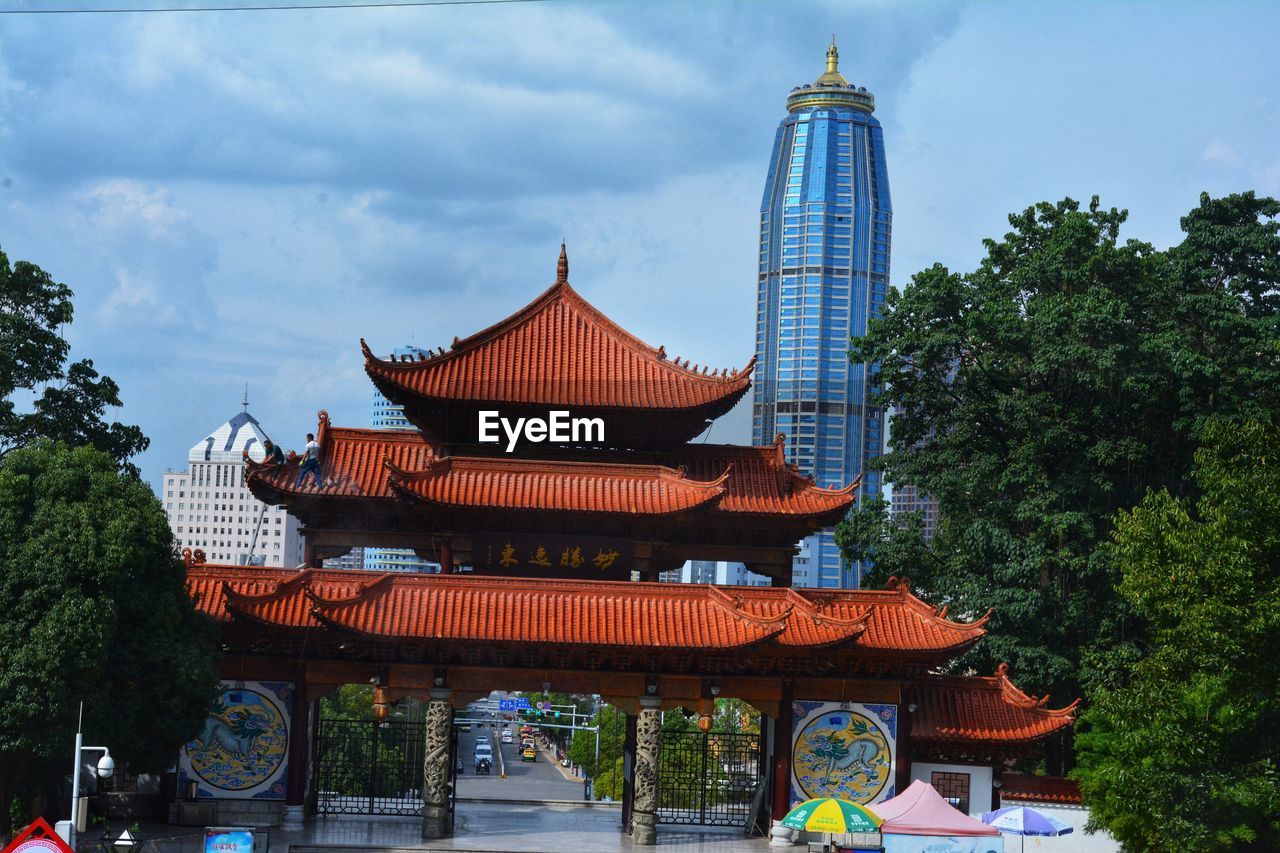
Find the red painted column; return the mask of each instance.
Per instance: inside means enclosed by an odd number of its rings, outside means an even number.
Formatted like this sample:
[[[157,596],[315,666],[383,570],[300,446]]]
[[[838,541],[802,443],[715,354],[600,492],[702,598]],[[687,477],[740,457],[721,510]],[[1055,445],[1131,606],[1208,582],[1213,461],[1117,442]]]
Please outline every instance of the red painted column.
[[[778,716],[775,721],[773,729],[773,746],[774,750],[773,763],[774,778],[771,819],[775,822],[780,821],[790,809],[790,767],[793,724],[793,713],[792,704],[794,696],[793,683],[785,680],[782,685]]]
[[[448,539],[441,541],[438,547],[438,553],[440,565],[440,570],[442,574],[451,574],[454,570],[451,545]]]
[[[282,818],[282,828],[286,831],[299,831],[303,830],[304,807],[310,759],[309,738],[311,705],[308,701],[308,691],[305,677],[294,682],[294,691],[290,707],[290,722],[288,752],[289,767],[287,771],[285,808]]]
[[[901,703],[898,708],[897,752],[896,793],[902,793],[911,782],[912,740],[912,730],[915,711],[915,693],[910,684],[901,684],[900,689]]]

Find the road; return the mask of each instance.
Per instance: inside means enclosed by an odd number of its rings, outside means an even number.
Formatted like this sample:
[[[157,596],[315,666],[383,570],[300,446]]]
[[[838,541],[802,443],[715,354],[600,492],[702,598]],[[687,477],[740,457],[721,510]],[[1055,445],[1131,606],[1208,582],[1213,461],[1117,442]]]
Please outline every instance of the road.
[[[463,759],[463,770],[457,778],[457,795],[462,798],[505,799],[534,801],[583,800],[583,783],[567,780],[541,750],[535,762],[522,762],[518,753],[519,743],[501,744],[501,724],[497,723],[493,729],[472,724],[471,731],[459,730],[458,753]],[[480,734],[487,735],[495,751],[501,749],[507,777],[501,779],[497,760],[488,776],[475,774],[473,758],[476,738]],[[518,730],[517,723],[512,730]]]

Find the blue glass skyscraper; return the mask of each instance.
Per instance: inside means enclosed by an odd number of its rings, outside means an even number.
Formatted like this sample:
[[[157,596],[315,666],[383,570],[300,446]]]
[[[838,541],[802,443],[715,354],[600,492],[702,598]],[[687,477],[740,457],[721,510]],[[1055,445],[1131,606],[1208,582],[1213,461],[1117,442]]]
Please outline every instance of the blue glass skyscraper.
[[[880,494],[881,477],[865,464],[882,453],[885,413],[867,402],[875,367],[848,362],[850,337],[865,334],[868,318],[880,313],[888,285],[891,221],[891,207],[882,130],[874,115],[874,97],[864,88],[849,84],[839,72],[835,41],[827,52],[827,70],[813,83],[795,88],[787,99],[788,114],[778,126],[761,207],[757,319],[757,360],[753,405],[753,437],[757,444],[771,443],[777,434],[785,435],[787,457],[824,487],[842,487],[862,473],[861,496]],[[795,586],[849,587],[858,585],[860,566],[844,566],[830,529],[807,538],[793,569]]]

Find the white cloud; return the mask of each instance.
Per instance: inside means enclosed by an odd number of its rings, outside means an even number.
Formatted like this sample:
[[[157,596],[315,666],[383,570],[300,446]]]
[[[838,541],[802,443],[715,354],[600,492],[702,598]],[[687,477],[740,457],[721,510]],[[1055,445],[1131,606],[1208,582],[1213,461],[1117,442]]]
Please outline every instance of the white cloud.
[[[83,194],[91,222],[96,226],[113,230],[142,226],[149,236],[159,238],[172,236],[177,228],[190,220],[190,215],[173,204],[170,191],[164,187],[148,190],[141,182],[125,179],[112,179],[95,185]]]
[[[1208,143],[1201,154],[1201,159],[1207,162],[1231,165],[1239,165],[1243,159],[1237,150],[1228,143],[1218,138]]]
[[[139,327],[158,326],[176,326],[179,321],[179,312],[171,297],[172,288],[164,288],[148,277],[123,269],[117,269],[115,273],[115,286],[96,312],[98,321],[109,326],[135,326]]]

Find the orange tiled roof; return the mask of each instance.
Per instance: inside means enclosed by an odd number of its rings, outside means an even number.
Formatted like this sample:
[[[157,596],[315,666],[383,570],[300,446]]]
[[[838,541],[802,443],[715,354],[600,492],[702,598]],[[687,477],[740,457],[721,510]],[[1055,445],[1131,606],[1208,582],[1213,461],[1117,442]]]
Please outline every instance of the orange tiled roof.
[[[682,445],[668,456],[672,464],[686,469],[685,479],[671,477],[676,472],[653,465],[575,462],[575,452],[565,451],[565,462],[545,463],[506,457],[456,459],[446,466],[432,445],[417,431],[357,429],[330,427],[327,414],[321,411],[317,435],[321,448],[324,485],[318,489],[310,476],[298,487],[296,461],[276,469],[248,461],[249,486],[262,489],[274,500],[286,501],[288,495],[356,496],[395,499],[390,477],[397,470],[413,493],[439,502],[458,501],[483,495],[489,505],[555,509],[569,507],[583,511],[624,512],[623,506],[650,507],[636,511],[655,512],[657,507],[688,506],[715,487],[715,512],[810,518],[819,526],[839,521],[856,501],[857,481],[841,489],[818,488],[785,461],[782,443],[760,447],[694,444]],[[610,458],[608,453],[593,453],[586,458]]]
[[[1010,801],[1052,803],[1073,805],[1082,803],[1082,799],[1078,783],[1073,779],[1065,777],[1041,776],[1019,773],[1005,773],[1000,776],[1001,782],[1000,796],[1002,805],[1008,805]]]
[[[724,650],[770,643],[782,649],[802,650],[834,646],[871,653],[955,653],[983,636],[985,620],[961,624],[942,618],[904,589],[822,592],[793,589],[623,582],[589,582],[453,575],[411,575],[332,570],[291,570],[192,564],[188,569],[188,583],[200,609],[219,621],[242,619],[287,629],[328,628],[372,638],[401,641],[432,640],[694,650]]]
[[[717,507],[724,512],[770,515],[834,515],[833,522],[846,514],[855,501],[859,479],[840,489],[820,488],[786,462],[781,434],[773,446],[704,445],[690,444],[681,446],[675,455],[694,478],[706,479],[718,472],[731,471],[725,484],[726,494]]]
[[[912,700],[918,706],[912,721],[912,738],[940,742],[972,743],[976,741],[1031,742],[1069,728],[1074,722],[1079,700],[1061,709],[1047,709],[1048,696],[1037,700],[1022,692],[1009,680],[1007,664],[1001,664],[995,677],[961,677],[937,676],[917,681],[912,686]]]
[[[272,467],[246,459],[246,478],[251,486],[256,482],[279,494],[318,494],[353,497],[394,498],[394,494],[390,487],[388,463],[404,469],[414,470],[427,466],[435,457],[435,448],[415,431],[347,428],[330,426],[328,413],[322,410],[318,415],[317,439],[321,446],[324,486],[318,490],[311,475],[306,478],[301,486],[297,486],[297,459],[292,459],[284,466]]]
[[[524,308],[504,320],[465,339],[456,339],[450,351],[419,360],[383,360],[376,357],[362,339],[368,376],[393,401],[409,396],[438,400],[598,408],[677,410],[711,407],[711,418],[728,411],[749,388],[754,359],[743,369],[710,372],[669,357],[662,348],[653,348],[622,329],[561,280]]]
[[[448,457],[429,462],[424,469],[408,472],[391,465],[391,487],[398,492],[433,505],[578,512],[665,515],[687,511],[716,502],[724,493],[728,470],[713,480],[701,481],[688,478],[684,472],[661,466],[471,457]]]

